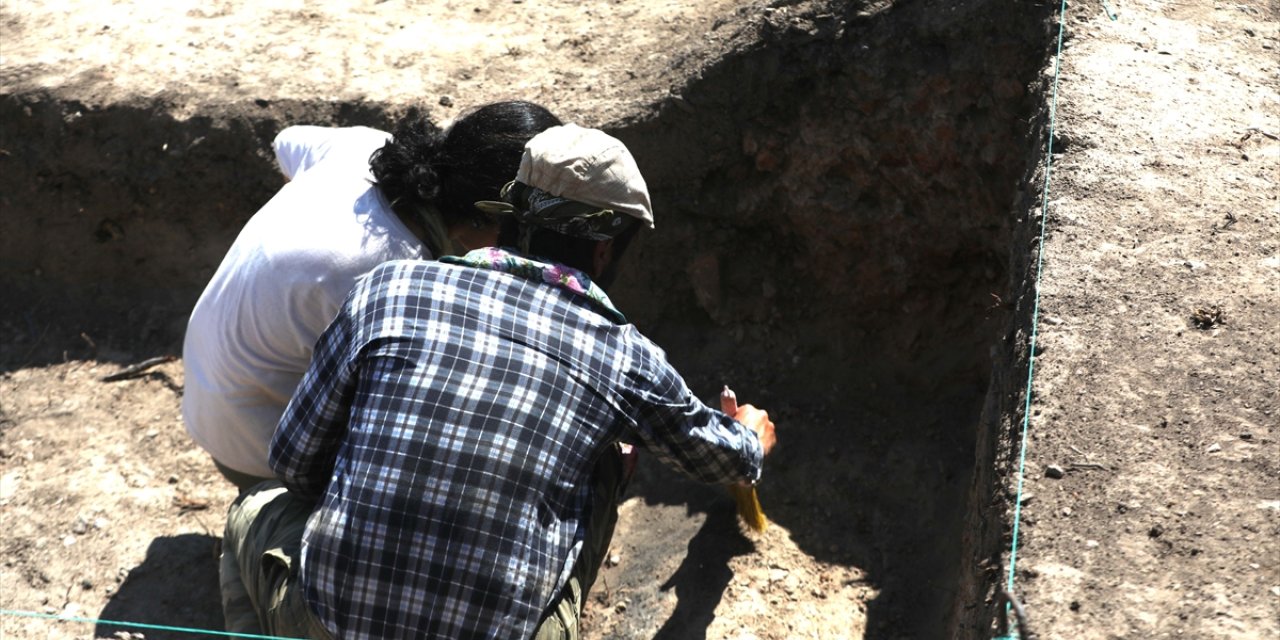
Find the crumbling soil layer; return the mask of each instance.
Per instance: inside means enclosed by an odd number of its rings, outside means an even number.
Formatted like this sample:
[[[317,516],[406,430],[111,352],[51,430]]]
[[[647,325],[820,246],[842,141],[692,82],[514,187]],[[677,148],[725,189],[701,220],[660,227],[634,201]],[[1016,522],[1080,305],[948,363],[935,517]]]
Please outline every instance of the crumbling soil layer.
[[[744,530],[724,489],[691,484],[648,460],[642,464],[584,619],[587,638],[989,638],[1008,570],[1032,329],[1039,327],[1014,591],[1041,637],[1274,637],[1280,597],[1277,407],[1280,349],[1267,321],[1278,309],[1276,6],[1133,4],[1112,19],[1100,5],[1069,10],[1051,167],[1047,159],[1059,5],[1034,2],[508,2],[388,2],[313,8],[270,2],[208,5],[5,6],[0,84],[0,382],[0,609],[159,625],[220,629],[215,553],[231,491],[181,429],[181,341],[187,312],[241,226],[281,183],[267,148],[277,130],[292,123],[389,126],[401,116],[425,115],[442,125],[466,107],[497,99],[535,99],[569,120],[610,130],[632,147],[652,189],[659,227],[636,248],[614,294],[623,312],[660,343],[708,401],[725,382],[775,417],[781,442],[759,491],[772,526],[761,535]],[[3,615],[5,637],[189,637],[182,632]],[[1044,275],[1036,285],[1042,212],[1047,212]],[[105,382],[105,375],[160,357],[130,378]]]

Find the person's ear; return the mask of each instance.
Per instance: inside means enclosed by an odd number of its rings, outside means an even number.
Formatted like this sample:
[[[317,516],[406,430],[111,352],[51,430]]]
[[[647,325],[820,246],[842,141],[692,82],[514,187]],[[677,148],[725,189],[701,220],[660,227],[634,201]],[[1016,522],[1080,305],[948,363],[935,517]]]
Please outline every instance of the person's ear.
[[[596,243],[593,253],[593,269],[592,278],[597,278],[606,272],[613,260],[613,239],[608,239]]]

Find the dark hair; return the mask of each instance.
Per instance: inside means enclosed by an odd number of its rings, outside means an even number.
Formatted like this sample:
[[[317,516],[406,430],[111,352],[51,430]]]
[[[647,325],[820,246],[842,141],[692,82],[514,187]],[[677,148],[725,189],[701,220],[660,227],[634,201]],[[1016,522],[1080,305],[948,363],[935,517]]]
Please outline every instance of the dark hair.
[[[437,211],[446,227],[465,222],[489,221],[488,217],[473,206],[476,201],[497,199],[499,189],[516,176],[526,141],[546,129],[563,123],[543,106],[523,101],[506,101],[484,105],[462,116],[446,130],[442,131],[424,117],[411,117],[400,121],[389,142],[371,155],[370,164],[375,183],[397,213],[403,216],[416,216],[425,210]]]
[[[623,231],[613,238],[612,260],[602,273],[594,273],[594,256],[596,247],[600,241],[569,236],[547,229],[531,229],[527,253],[548,260],[575,268],[588,274],[597,285],[607,290],[616,277],[620,261],[641,227],[639,223],[631,221]],[[500,246],[514,247],[519,245],[522,228],[513,216],[503,216],[499,239]]]

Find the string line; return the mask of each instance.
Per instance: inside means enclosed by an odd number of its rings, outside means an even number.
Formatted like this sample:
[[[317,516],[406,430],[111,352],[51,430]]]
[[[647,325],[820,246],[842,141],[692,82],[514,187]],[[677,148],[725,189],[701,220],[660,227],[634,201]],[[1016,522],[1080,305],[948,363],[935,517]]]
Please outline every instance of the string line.
[[[1066,18],[1067,1],[1061,0],[1053,86],[1050,108],[1049,134],[1045,165],[1045,172],[1037,249],[1037,258],[1034,283],[1034,297],[1028,358],[1028,366],[1021,431],[1017,483],[1009,558],[1009,566],[1006,590],[1010,595],[1014,594],[1017,554],[1020,529],[1020,515],[1025,478],[1026,459],[1033,386],[1036,345],[1037,345],[1040,307],[1040,287],[1043,270],[1045,237],[1051,177],[1054,135],[1056,128],[1056,111]],[[1015,640],[1022,635],[1020,628],[1017,635],[998,636],[995,640]],[[1004,614],[1007,620],[1012,605],[1006,602]]]
[[[47,614],[29,611],[0,609],[0,616],[7,616],[50,620],[62,622],[85,623],[91,623],[96,625],[128,627],[196,634],[240,638],[254,640],[306,640],[306,639],[243,633],[236,633],[203,629],[118,621]]]

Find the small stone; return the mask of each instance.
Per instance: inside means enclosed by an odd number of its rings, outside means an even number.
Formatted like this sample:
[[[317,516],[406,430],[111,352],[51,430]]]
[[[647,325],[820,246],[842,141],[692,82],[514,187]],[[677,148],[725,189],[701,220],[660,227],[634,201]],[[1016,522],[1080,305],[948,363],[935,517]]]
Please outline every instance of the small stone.
[[[1095,548],[1099,546],[1099,542],[1091,539],[1086,541],[1086,546],[1090,548]]]
[[[1055,465],[1048,465],[1045,470],[1045,476],[1054,479],[1060,479],[1065,476],[1065,472],[1062,467]]]
[[[608,558],[608,566],[612,567],[620,564],[621,559],[619,554],[611,554]]]
[[[1162,525],[1157,524],[1151,527],[1148,532],[1148,536],[1151,538],[1156,538],[1160,537],[1164,533],[1164,529]]]
[[[177,484],[180,480],[179,476],[173,474],[168,477],[167,481],[170,484]]]
[[[86,533],[88,529],[88,523],[82,518],[78,518],[73,524],[71,528],[72,533],[79,535]]]
[[[628,605],[626,601],[624,601],[616,604],[614,608],[616,612],[621,613],[626,612]]]
[[[454,102],[451,96],[447,95],[442,95],[439,99],[439,105],[445,107],[453,107]]]
[[[1072,509],[1069,507],[1063,507],[1061,511],[1062,515],[1066,516],[1070,516],[1072,513]]]
[[[1252,432],[1243,432],[1238,435],[1241,440],[1252,440],[1253,436]]]
[[[1217,443],[1213,443],[1207,448],[1206,453],[1213,453],[1221,451],[1221,446]]]
[[[80,584],[81,588],[84,590],[92,590],[94,586],[93,582],[89,579],[83,579]]]

